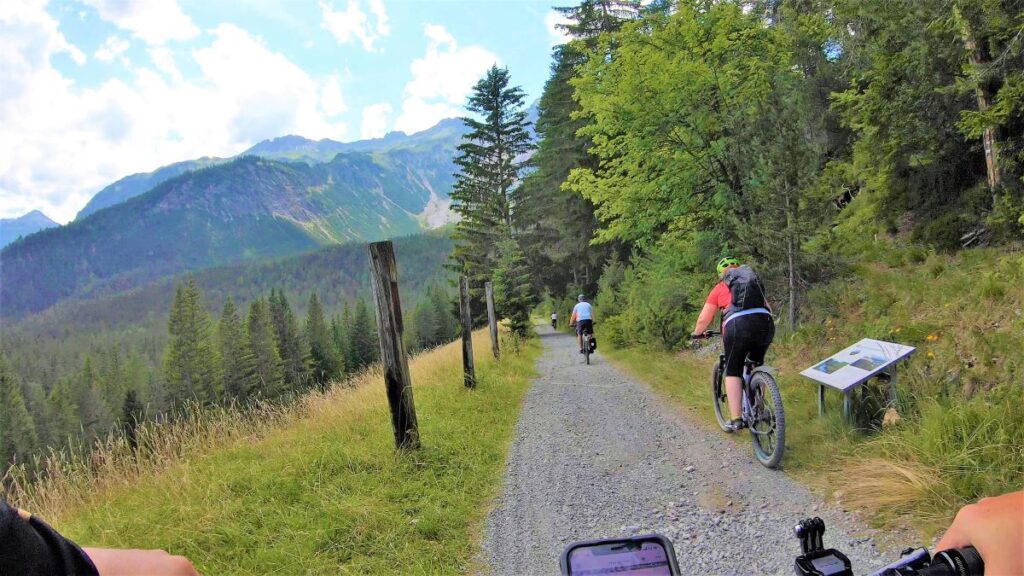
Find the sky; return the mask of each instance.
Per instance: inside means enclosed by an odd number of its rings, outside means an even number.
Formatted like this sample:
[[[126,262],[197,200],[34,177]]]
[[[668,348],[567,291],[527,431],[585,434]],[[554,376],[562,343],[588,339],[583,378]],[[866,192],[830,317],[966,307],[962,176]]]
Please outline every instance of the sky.
[[[550,6],[574,3],[540,0],[3,0],[0,9],[0,218],[17,217],[37,208],[59,223],[67,223],[103,187],[131,173],[148,172],[170,163],[207,156],[230,157],[262,140],[288,134],[345,141],[377,137],[394,130],[411,133],[428,128],[444,118],[460,116],[473,85],[493,64],[508,68],[513,82],[525,90],[528,104],[538,98],[549,73],[551,49],[564,39],[554,25],[560,20]]]

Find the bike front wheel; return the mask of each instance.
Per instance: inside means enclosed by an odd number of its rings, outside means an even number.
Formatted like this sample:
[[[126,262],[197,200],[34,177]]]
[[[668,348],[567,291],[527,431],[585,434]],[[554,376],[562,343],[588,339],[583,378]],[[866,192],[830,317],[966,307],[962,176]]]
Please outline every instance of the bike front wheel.
[[[752,420],[749,427],[751,434],[755,456],[767,468],[776,468],[782,462],[785,446],[785,419],[781,394],[777,383],[770,373],[759,371],[754,373],[750,380],[750,389]]]
[[[711,380],[711,392],[714,412],[719,425],[723,431],[729,431],[728,424],[729,419],[725,416],[729,414],[728,401],[723,381],[722,366],[720,362],[713,365]]]

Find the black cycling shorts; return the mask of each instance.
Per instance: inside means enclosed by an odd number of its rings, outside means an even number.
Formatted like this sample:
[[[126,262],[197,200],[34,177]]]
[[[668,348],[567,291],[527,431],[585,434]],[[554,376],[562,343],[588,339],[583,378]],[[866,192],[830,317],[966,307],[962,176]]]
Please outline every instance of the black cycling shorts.
[[[585,330],[585,332],[592,335],[593,333],[593,322],[591,318],[586,320],[578,320],[576,326],[577,334],[583,334]]]
[[[726,358],[726,376],[742,377],[744,362],[747,356],[758,366],[763,364],[766,353],[773,340],[775,331],[774,321],[769,314],[750,314],[730,320],[724,329],[724,347]]]

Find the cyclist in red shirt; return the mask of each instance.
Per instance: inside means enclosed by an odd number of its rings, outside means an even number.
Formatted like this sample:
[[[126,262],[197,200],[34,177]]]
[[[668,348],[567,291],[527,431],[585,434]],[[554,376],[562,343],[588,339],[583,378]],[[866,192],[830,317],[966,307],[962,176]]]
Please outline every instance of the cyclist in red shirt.
[[[732,301],[732,294],[725,277],[731,270],[740,268],[740,260],[726,256],[717,263],[717,270],[721,280],[710,292],[696,322],[692,335],[697,338],[708,329],[720,309],[723,313],[722,333],[726,359],[725,383],[731,419],[727,427],[734,431],[746,426],[741,417],[741,400],[743,364],[747,356],[758,365],[763,364],[765,355],[774,337],[774,322],[771,312],[763,298],[764,307],[737,308]],[[751,273],[749,267],[743,269]]]

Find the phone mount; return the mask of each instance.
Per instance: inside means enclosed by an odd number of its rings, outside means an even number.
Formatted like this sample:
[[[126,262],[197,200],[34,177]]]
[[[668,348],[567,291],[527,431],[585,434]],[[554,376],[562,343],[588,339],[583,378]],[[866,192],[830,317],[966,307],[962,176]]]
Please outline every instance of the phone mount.
[[[854,576],[851,562],[847,556],[835,549],[825,549],[823,543],[823,537],[825,530],[825,522],[820,518],[802,520],[795,528],[795,535],[801,542],[802,555],[795,559],[795,571],[798,576]]]

